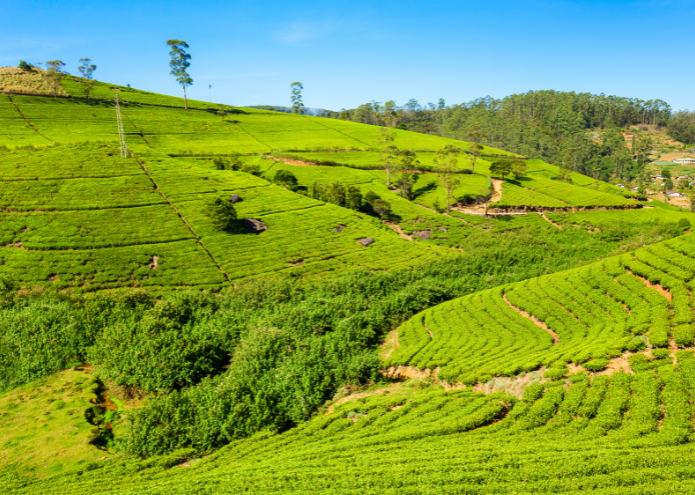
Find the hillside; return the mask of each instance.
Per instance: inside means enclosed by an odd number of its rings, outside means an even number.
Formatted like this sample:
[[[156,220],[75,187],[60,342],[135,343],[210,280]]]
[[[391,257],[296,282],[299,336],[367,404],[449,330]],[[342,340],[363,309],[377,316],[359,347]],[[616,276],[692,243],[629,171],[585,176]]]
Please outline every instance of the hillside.
[[[393,144],[416,153],[416,170],[385,171],[381,127],[361,123],[191,101],[185,111],[182,99],[99,82],[86,100],[80,78],[64,77],[59,97],[0,93],[0,484],[7,493],[534,493],[623,493],[665,489],[689,491],[692,482],[688,459],[693,432],[690,384],[694,373],[695,308],[690,290],[695,272],[695,214],[542,161],[485,146],[475,162],[468,142],[398,129]],[[458,147],[451,211],[435,158],[448,145]],[[233,229],[221,230],[213,200],[227,204],[235,193]],[[128,154],[121,158],[113,93],[118,92]],[[521,161],[526,171],[517,177],[494,172],[507,160]],[[254,233],[250,220],[268,228]]]
[[[0,113],[5,131],[0,136],[0,144],[12,150],[4,153],[0,202],[3,207],[2,245],[0,274],[27,288],[37,285],[88,290],[131,286],[157,289],[219,287],[237,279],[280,273],[290,275],[333,273],[357,268],[376,269],[411,265],[446,254],[433,246],[425,247],[406,240],[427,238],[430,244],[463,247],[463,241],[480,222],[455,210],[450,216],[439,213],[446,202],[445,192],[434,174],[418,174],[411,201],[386,187],[384,171],[379,171],[379,127],[322,118],[248,109],[228,109],[224,112],[180,109],[181,100],[100,83],[91,91],[91,100],[0,95]],[[604,183],[599,184],[579,174],[572,174],[570,184],[547,179],[560,173],[558,168],[536,160],[530,161],[528,178],[503,183],[502,197],[488,207],[501,210],[562,209],[605,207],[639,207],[638,202],[622,197],[622,191]],[[270,184],[280,169],[290,170],[307,189],[312,183],[354,185],[363,195],[372,190],[391,205],[391,222],[405,239],[371,217]],[[215,232],[205,211],[211,197],[233,194],[242,196],[238,215],[263,221],[269,229],[259,235],[231,235]],[[486,147],[473,175],[464,173],[453,195],[466,203],[486,203],[491,196],[490,164],[507,153]],[[423,170],[433,167],[435,151],[451,143],[467,147],[467,143],[400,130],[396,139],[399,146],[416,150]],[[132,156],[124,160],[117,157],[117,133],[114,104],[94,99],[113,95],[115,87],[121,93],[122,105],[126,142]],[[244,171],[216,170],[214,157],[240,153],[243,164],[260,169],[260,177]],[[79,96],[81,86],[74,79],[64,78],[62,83],[68,93]],[[463,173],[471,166],[471,155],[463,155],[458,162]],[[367,237],[376,241],[366,248],[356,242]]]
[[[397,345],[383,366],[413,365],[424,379],[378,387],[328,402],[317,417],[281,435],[266,432],[235,442],[200,460],[192,448],[149,459],[98,463],[26,486],[20,478],[7,478],[13,493],[138,493],[145,489],[153,493],[235,493],[263,486],[264,493],[306,493],[318,490],[346,493],[449,493],[463,490],[469,493],[514,493],[552,490],[559,493],[661,493],[671,489],[689,493],[694,482],[689,464],[693,434],[691,385],[695,375],[691,296],[687,285],[693,276],[693,234],[682,237],[584,267],[463,297],[426,310],[399,328]],[[415,372],[401,367],[385,371],[396,376]],[[437,368],[434,376],[422,370]]]

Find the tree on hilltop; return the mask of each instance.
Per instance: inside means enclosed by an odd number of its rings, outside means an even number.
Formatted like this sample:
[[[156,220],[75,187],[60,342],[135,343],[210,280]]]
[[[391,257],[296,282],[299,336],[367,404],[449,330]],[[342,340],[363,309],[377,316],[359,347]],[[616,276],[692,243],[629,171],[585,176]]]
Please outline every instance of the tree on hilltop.
[[[381,140],[377,143],[380,148],[380,162],[387,174],[386,184],[389,189],[391,185],[390,178],[391,170],[394,168],[395,160],[399,153],[398,148],[393,143],[396,137],[396,132],[388,127],[383,127],[380,131]]]
[[[473,156],[472,165],[472,173],[475,173],[475,166],[477,159],[480,155],[484,148],[479,144],[486,136],[479,125],[475,125],[466,129],[467,139],[472,143],[468,151]],[[441,101],[442,105],[444,103],[442,99]]]
[[[46,62],[47,71],[50,79],[52,80],[54,89],[54,96],[57,96],[57,92],[58,86],[62,78],[66,73],[64,72],[64,68],[66,64],[60,60],[53,60]]]
[[[84,59],[80,59],[81,64],[78,68],[84,79],[85,93],[87,100],[89,97],[89,93],[91,88],[94,84],[93,77],[93,72],[96,70],[97,66],[91,63],[91,59],[87,58],[82,58]]]
[[[501,176],[502,180],[504,180],[506,176],[512,174],[516,166],[516,161],[508,160],[499,160],[490,164],[490,173]]]
[[[418,173],[416,170],[420,163],[415,152],[411,150],[403,150],[398,153],[399,159],[396,167],[397,175],[395,184],[399,189],[402,197],[406,199],[410,199],[412,188],[418,178]]]
[[[435,170],[440,182],[446,188],[446,208],[447,214],[450,210],[450,199],[455,188],[459,185],[460,181],[458,174],[458,156],[462,151],[461,149],[450,144],[437,152],[437,156],[433,160],[435,164]]]
[[[172,48],[169,53],[171,59],[169,64],[171,68],[170,74],[174,76],[177,82],[182,85],[184,96],[184,105],[187,110],[187,105],[186,86],[192,85],[193,81],[186,69],[190,66],[191,55],[184,50],[189,48],[189,46],[185,41],[174,39],[170,39],[165,43]]]
[[[303,86],[301,82],[293,82],[291,85],[292,90],[291,94],[292,108],[292,112],[298,114],[303,114],[304,110],[301,91],[303,90]]]

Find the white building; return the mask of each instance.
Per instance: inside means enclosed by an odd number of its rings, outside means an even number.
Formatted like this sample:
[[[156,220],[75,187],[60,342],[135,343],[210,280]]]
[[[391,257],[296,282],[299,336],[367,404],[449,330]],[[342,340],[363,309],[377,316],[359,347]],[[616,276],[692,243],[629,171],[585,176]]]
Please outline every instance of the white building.
[[[685,163],[695,163],[695,157],[679,157],[681,158],[676,158],[671,161],[674,163],[680,163],[678,164]]]

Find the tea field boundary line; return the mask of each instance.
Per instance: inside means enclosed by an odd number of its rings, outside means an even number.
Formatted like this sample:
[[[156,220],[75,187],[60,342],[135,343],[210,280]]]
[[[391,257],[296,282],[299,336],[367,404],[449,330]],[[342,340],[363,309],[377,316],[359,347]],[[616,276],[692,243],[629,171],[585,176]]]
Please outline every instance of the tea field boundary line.
[[[156,206],[161,206],[167,204],[164,202],[158,202],[156,203],[149,203],[137,205],[108,206],[104,207],[71,208],[35,209],[30,209],[24,210],[4,208],[0,207],[0,213],[16,214],[27,213],[42,213],[65,212],[95,211],[100,210],[125,209]]]
[[[10,95],[7,95],[9,100],[14,106],[22,117],[33,130],[41,137],[49,141],[54,144],[55,142],[52,140],[41,134],[37,129],[28,119],[23,113],[16,102],[14,101]]]
[[[176,207],[161,190],[145,165],[139,159],[131,149],[129,152],[134,159],[139,163],[143,170],[149,178],[154,186],[156,191],[159,193],[176,213],[190,231],[201,246],[206,252],[213,262],[224,276],[228,282],[232,281],[229,275],[221,266],[219,263],[192,228],[187,221]]]
[[[552,330],[543,322],[539,320],[534,316],[527,312],[522,310],[514,305],[507,299],[506,294],[503,294],[502,297],[504,301],[507,305],[521,316],[530,321],[539,328],[550,334],[553,339],[553,345],[556,345],[560,343],[560,338],[557,333]]]
[[[90,176],[56,177],[48,177],[46,178],[42,177],[22,178],[0,179],[0,182],[14,182],[37,181],[55,181],[87,179],[108,179],[121,178],[138,177],[140,174],[130,174],[126,175],[106,176]]]
[[[350,139],[354,140],[361,143],[369,148],[373,147],[367,143],[345,133],[341,131],[334,128],[332,128],[324,124],[318,120],[314,121],[310,120],[307,115],[302,115],[302,117],[303,117],[310,121],[319,123],[319,124],[328,129],[339,133]]]
[[[288,213],[292,213],[306,210],[316,208],[321,208],[323,207],[327,204],[324,202],[323,204],[311,205],[300,208],[288,210],[280,211],[269,213],[263,213],[262,216],[264,217],[281,214]]]
[[[11,245],[7,246],[0,246],[0,249],[20,249],[31,252],[62,251],[91,251],[103,249],[120,248],[139,246],[144,246],[164,244],[189,241],[193,238],[190,237],[185,237],[176,239],[152,242],[118,244],[102,245],[86,247],[57,247],[33,248],[24,246],[23,241],[21,242],[22,246],[15,246]]]
[[[244,128],[239,122],[234,122],[234,124],[238,126],[242,131],[250,136],[256,141],[269,149],[271,154],[274,151],[272,147],[266,143],[257,138],[256,136],[249,131]]]
[[[123,112],[122,110],[122,114],[125,115],[133,127],[139,134],[145,142],[149,148],[153,148],[150,143],[149,143],[145,137],[144,133],[139,129],[135,123],[124,110]],[[125,110],[125,108],[122,109]]]

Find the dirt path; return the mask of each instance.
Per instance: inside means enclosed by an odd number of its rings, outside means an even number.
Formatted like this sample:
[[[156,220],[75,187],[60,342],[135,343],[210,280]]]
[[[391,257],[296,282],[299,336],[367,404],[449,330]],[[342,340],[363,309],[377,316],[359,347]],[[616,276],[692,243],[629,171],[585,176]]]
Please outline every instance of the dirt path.
[[[643,277],[639,276],[635,274],[629,270],[625,270],[631,275],[632,275],[638,279],[646,286],[651,289],[655,290],[665,297],[670,303],[673,298],[672,294],[666,289],[662,286],[658,284],[653,284],[647,279]]]
[[[490,178],[493,186],[493,192],[491,197],[488,203],[493,203],[501,201],[502,195],[503,185],[503,181],[498,179],[494,179]]]
[[[383,222],[396,232],[398,233],[399,237],[400,237],[409,241],[413,241],[413,239],[411,235],[405,234],[399,225],[395,223],[391,222]]]
[[[489,205],[500,201],[502,198],[503,180],[491,178],[493,189],[490,199],[486,202],[464,207],[456,207],[452,208],[461,213],[477,215],[486,215]]]
[[[400,344],[398,338],[399,327],[386,334],[387,335],[384,341],[381,345],[378,352],[379,358],[383,361],[387,360],[396,348],[400,348]]]
[[[555,345],[559,344],[560,340],[559,336],[552,330],[543,322],[539,320],[534,316],[514,306],[506,297],[506,295],[503,295],[503,300],[515,311],[525,318],[526,318],[533,322],[535,325],[544,330],[552,336]]]
[[[562,227],[558,224],[555,223],[548,218],[544,212],[543,211],[540,215],[548,222],[552,225],[559,229],[562,229]]]
[[[429,334],[431,340],[434,340],[434,336],[432,332],[424,322],[423,320],[423,324],[425,328]],[[423,319],[424,321],[424,316]]]

